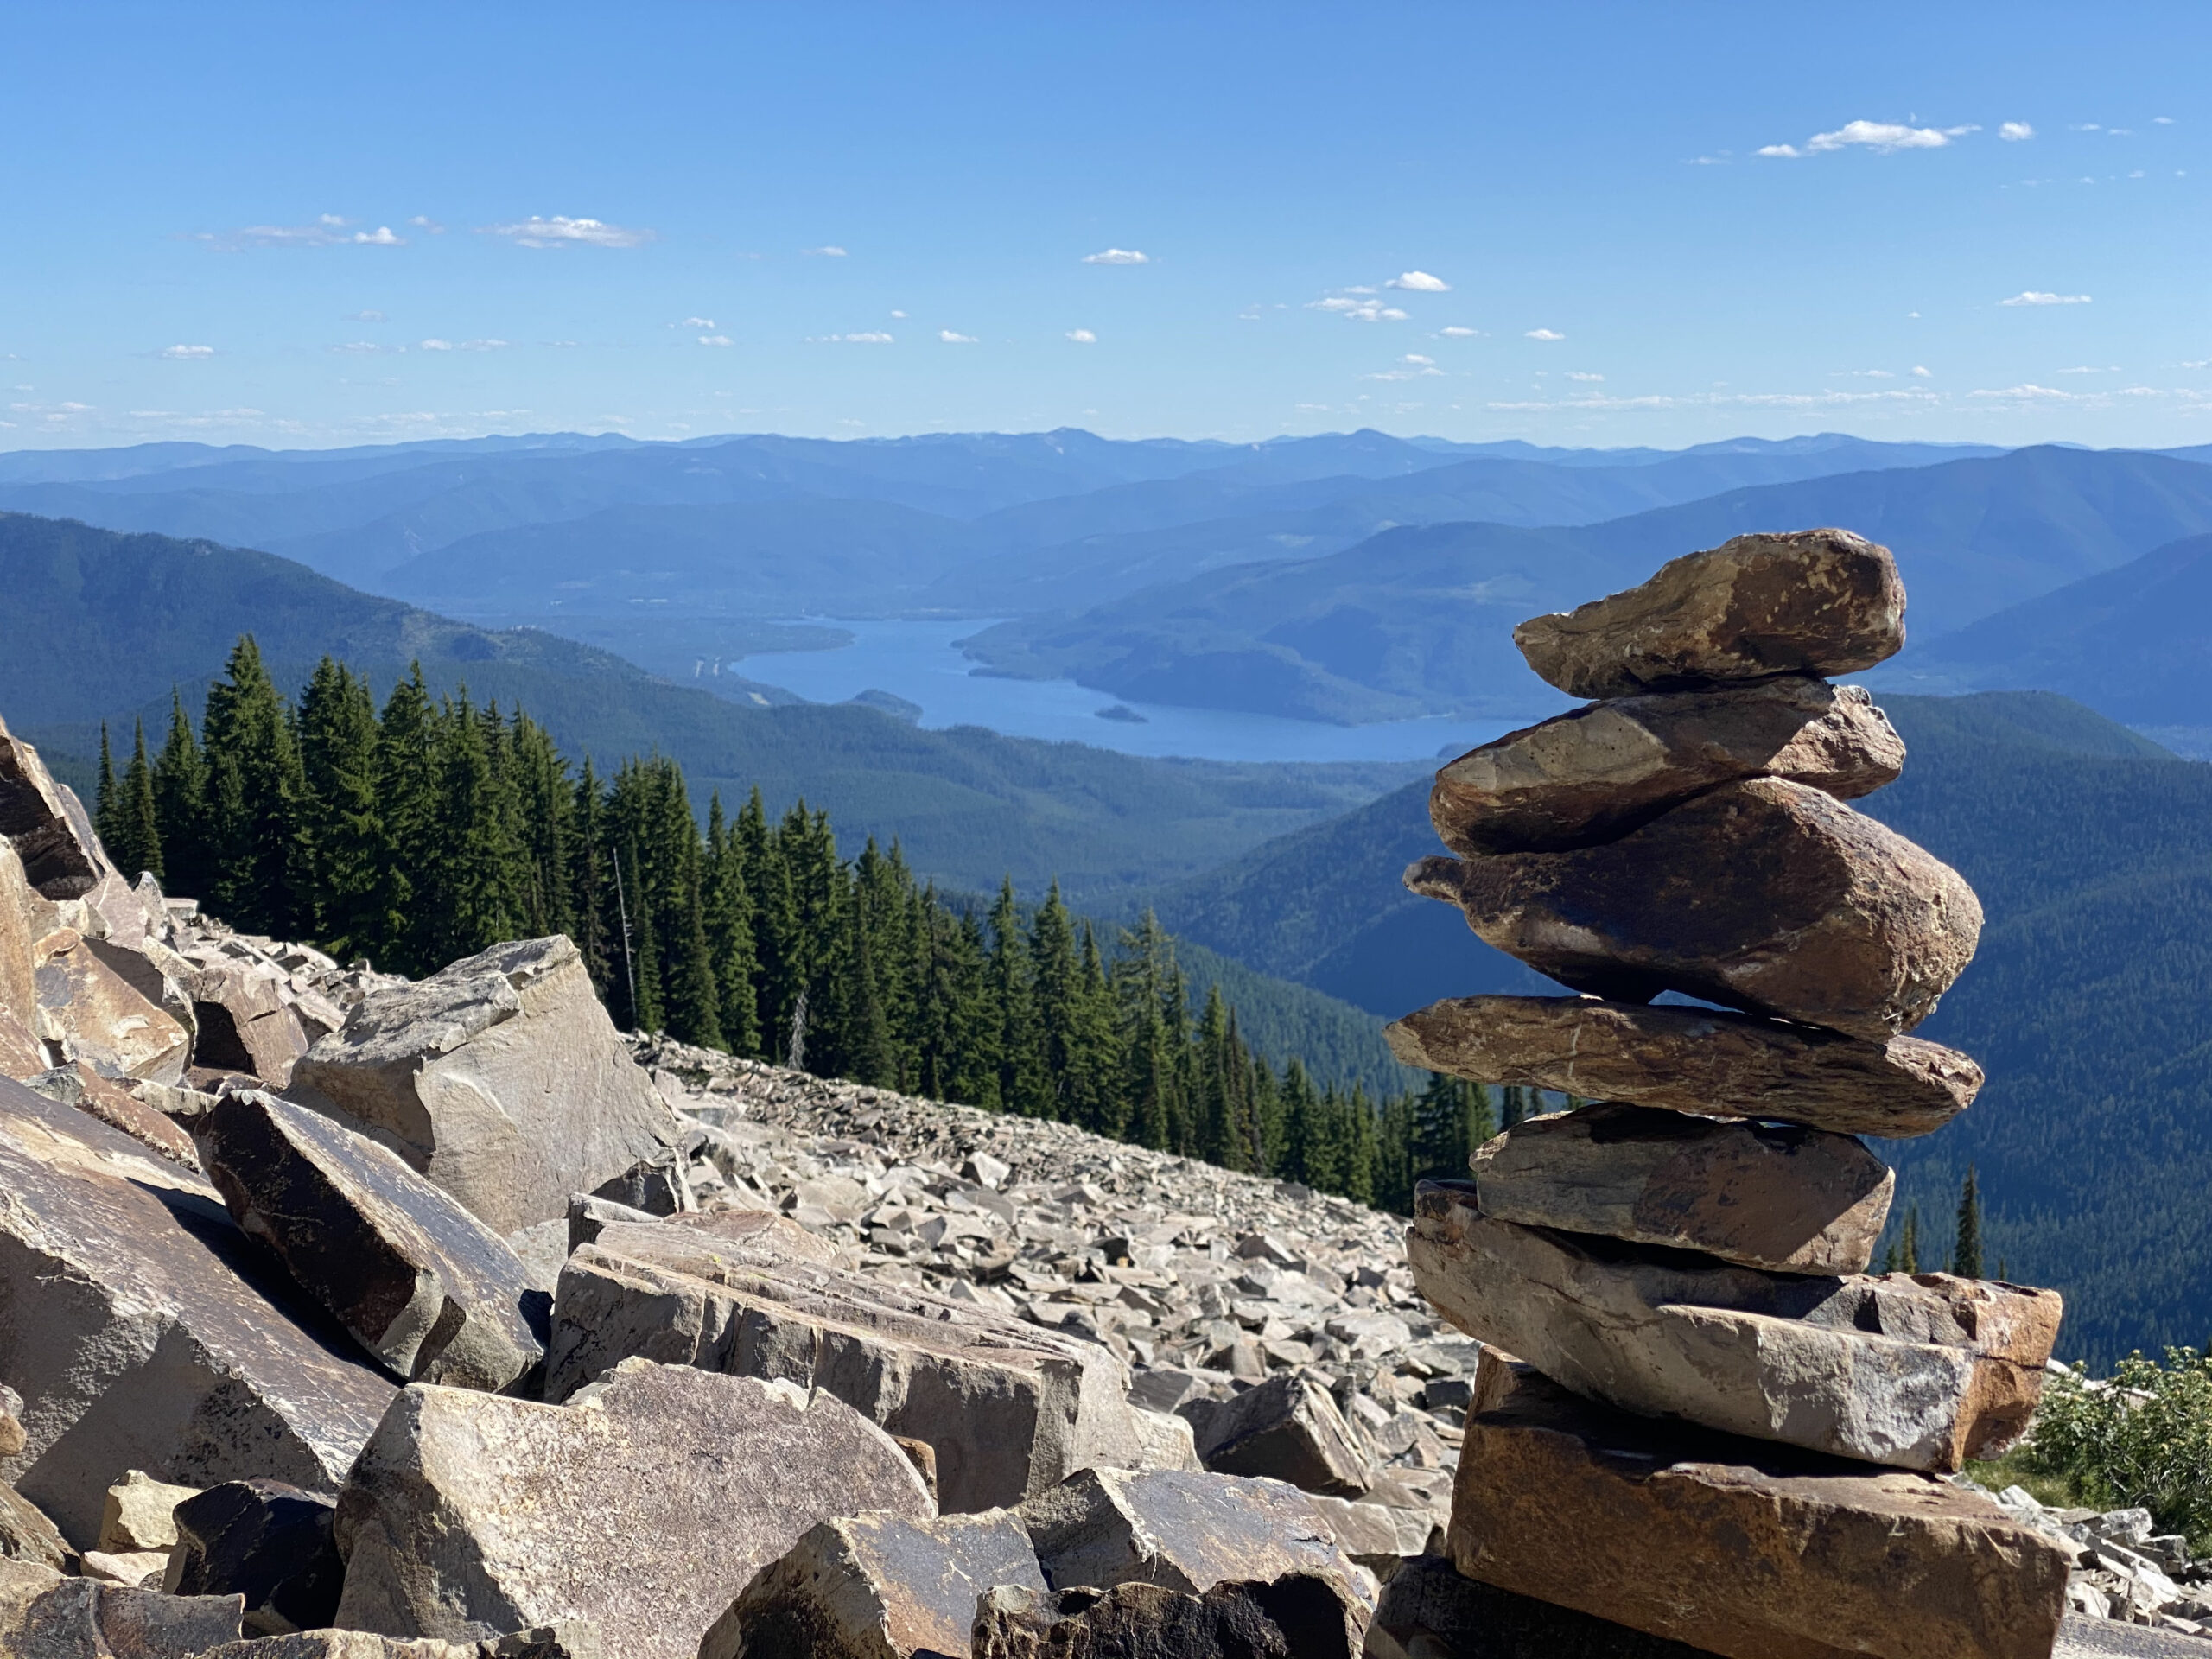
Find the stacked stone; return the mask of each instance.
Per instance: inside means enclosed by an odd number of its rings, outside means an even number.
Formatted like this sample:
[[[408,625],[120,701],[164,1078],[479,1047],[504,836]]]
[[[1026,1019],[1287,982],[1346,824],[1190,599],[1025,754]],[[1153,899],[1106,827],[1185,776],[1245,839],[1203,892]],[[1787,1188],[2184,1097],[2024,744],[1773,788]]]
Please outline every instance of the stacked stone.
[[[1478,1151],[1471,1181],[1425,1184],[1408,1245],[1418,1286],[1445,1318],[1491,1347],[1469,1413],[1448,1539],[1466,1578],[1738,1659],[2050,1654],[2064,1605],[2068,1553],[1940,1475],[2015,1439],[2033,1411],[2061,1313],[2056,1293],[1943,1274],[1868,1274],[1895,1179],[1857,1136],[1924,1135],[1967,1107],[1982,1080],[1971,1058],[1910,1035],[1973,956],[1982,914],[1968,884],[1923,849],[1843,804],[1895,779],[1904,748],[1866,691],[1825,677],[1871,667],[1902,646],[1904,593],[1889,550],[1845,531],[1746,536],[1669,563],[1641,587],[1519,627],[1516,643],[1541,677],[1590,705],[1474,750],[1439,772],[1431,817],[1455,857],[1420,860],[1405,876],[1412,890],[1459,904],[1478,936],[1583,995],[1446,1000],[1395,1022],[1389,1038],[1408,1065],[1599,1102],[1524,1122]],[[1668,990],[1719,1007],[1652,1006]]]

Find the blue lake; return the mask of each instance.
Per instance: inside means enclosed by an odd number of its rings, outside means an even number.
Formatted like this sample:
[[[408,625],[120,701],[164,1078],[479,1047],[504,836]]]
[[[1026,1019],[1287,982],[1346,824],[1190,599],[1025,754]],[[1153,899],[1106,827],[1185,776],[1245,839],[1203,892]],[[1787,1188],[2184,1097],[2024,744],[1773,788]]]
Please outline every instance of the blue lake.
[[[1430,718],[1349,728],[1261,715],[1145,704],[1127,704],[1146,718],[1143,724],[1100,718],[1098,712],[1124,700],[1065,681],[1022,681],[978,674],[954,643],[993,625],[990,620],[835,621],[855,636],[852,644],[835,650],[755,653],[729,666],[747,678],[780,686],[812,701],[837,702],[874,688],[919,704],[925,728],[976,724],[1009,735],[1077,741],[1133,754],[1270,761],[1409,760],[1458,753],[1501,734],[1516,722]]]

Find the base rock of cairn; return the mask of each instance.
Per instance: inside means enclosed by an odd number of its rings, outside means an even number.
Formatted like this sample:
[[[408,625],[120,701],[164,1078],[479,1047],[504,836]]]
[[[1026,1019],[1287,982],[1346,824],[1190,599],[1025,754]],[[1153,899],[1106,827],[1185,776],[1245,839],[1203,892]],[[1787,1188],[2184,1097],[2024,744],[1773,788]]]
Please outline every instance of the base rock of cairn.
[[[1970,887],[1923,849],[1844,804],[1897,776],[1903,747],[1866,693],[1818,677],[1873,665],[1902,646],[1904,594],[1889,552],[1846,531],[1740,537],[1669,563],[1640,588],[1520,626],[1515,638],[1539,674],[1569,693],[1609,700],[1478,748],[1440,772],[1431,813],[1453,857],[1416,861],[1405,885],[1459,906],[1477,935],[1585,996],[1447,1000],[1390,1027],[1402,1060],[1483,1081],[1559,1090],[1599,1103],[1522,1122],[1474,1154],[1471,1181],[1423,1183],[1407,1245],[1417,1284],[1443,1317],[1489,1345],[1469,1409],[1447,1541],[1458,1572],[1500,1590],[1733,1659],[2044,1659],[2067,1606],[2069,1552],[1977,1493],[1936,1478],[2017,1439],[2035,1410],[2062,1310],[2056,1293],[1948,1276],[1866,1274],[1889,1210],[1894,1179],[1854,1134],[1928,1134],[1969,1105],[1982,1074],[1967,1058],[1909,1036],[1971,960],[1983,917]],[[1643,1006],[1669,990],[1741,1012]]]

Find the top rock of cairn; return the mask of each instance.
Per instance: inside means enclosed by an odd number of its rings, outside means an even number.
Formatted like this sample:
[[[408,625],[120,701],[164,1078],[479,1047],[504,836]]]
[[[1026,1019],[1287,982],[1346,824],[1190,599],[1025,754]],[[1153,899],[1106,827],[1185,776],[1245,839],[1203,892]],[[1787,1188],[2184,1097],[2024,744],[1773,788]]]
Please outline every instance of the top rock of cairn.
[[[2033,1410],[2061,1311],[2056,1293],[1942,1274],[1868,1274],[1894,1182],[1853,1131],[1925,1134],[1967,1105],[1981,1079],[1970,1059],[1908,1035],[1971,960],[1982,917],[1970,887],[1929,853],[1843,804],[1896,778],[1904,747],[1866,691],[1822,677],[1875,664],[1902,646],[1904,594],[1890,551],[1844,531],[1750,536],[1671,562],[1640,587],[1519,627],[1516,640],[1539,675],[1593,704],[1479,747],[1439,772],[1431,817],[1454,857],[1417,861],[1405,885],[1457,905],[1484,940],[1586,996],[1455,998],[1408,1016],[1389,1032],[1402,1060],[1484,1082],[1563,1091],[1598,1102],[1523,1122],[1475,1154],[1472,1181],[1423,1183],[1407,1247],[1418,1285],[1446,1319],[1566,1389],[1541,1423],[1511,1410],[1507,1372],[1476,1390],[1455,1496],[1450,1553],[1465,1575],[1735,1659],[1852,1653],[2017,1659],[2049,1653],[2059,1624],[2066,1560],[1995,1507],[1933,1478],[2016,1436]],[[1578,1542],[1569,1571],[1507,1538],[1532,1503]],[[1940,1630],[1883,1599],[1901,1575],[1972,1610]],[[1664,1537],[1666,1595],[1643,1599],[1615,1567],[1639,1540]],[[1745,1515],[1782,1503],[1796,1518],[1742,1571]],[[1825,1621],[1854,1596],[1867,1618],[1834,1645]],[[1574,1444],[1596,1448],[1576,1474],[1540,1465]],[[1668,990],[1739,1011],[1645,1006]]]

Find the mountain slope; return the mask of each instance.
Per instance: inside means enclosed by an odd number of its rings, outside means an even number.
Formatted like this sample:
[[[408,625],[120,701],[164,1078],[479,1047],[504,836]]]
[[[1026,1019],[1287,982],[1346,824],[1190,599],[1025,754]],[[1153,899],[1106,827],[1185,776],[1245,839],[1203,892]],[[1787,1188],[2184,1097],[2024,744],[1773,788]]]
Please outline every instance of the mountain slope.
[[[1900,1204],[1921,1206],[1924,1238],[1945,1249],[1958,1182],[1973,1162],[1989,1205],[1987,1250],[2020,1280],[2059,1286],[2069,1297],[2063,1351],[2108,1359],[2134,1345],[2202,1342],[2212,1324],[2212,1214],[2202,1203],[2212,1166],[2212,766],[2175,760],[2135,734],[2051,694],[1993,694],[1952,699],[1885,698],[1910,753],[1903,779],[1858,804],[1948,861],[1974,883],[1988,916],[1976,961],[1921,1032],[1980,1059],[1991,1079],[1976,1107],[1940,1135],[1877,1146],[1902,1174]],[[1439,997],[1490,990],[1557,995],[1557,988],[1473,938],[1451,907],[1405,894],[1396,883],[1405,861],[1437,849],[1418,783],[1340,819],[1299,831],[1158,897],[1163,922],[1195,942],[1391,1017]]]

